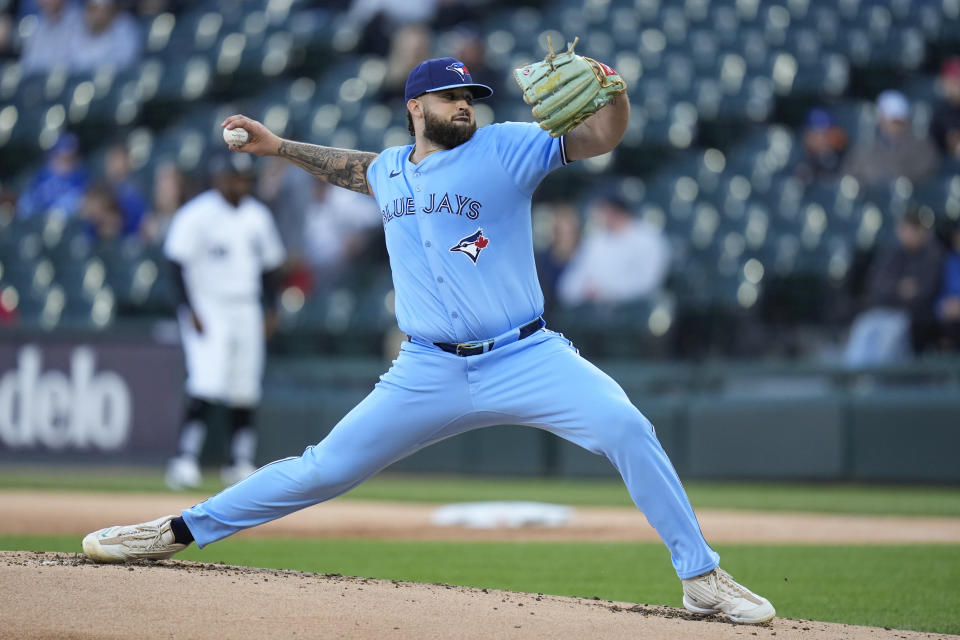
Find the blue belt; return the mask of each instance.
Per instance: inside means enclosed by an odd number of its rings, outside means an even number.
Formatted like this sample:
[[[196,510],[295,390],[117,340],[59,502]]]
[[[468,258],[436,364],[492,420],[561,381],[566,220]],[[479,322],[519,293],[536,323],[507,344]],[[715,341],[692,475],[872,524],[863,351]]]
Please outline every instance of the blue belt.
[[[437,342],[431,343],[446,352],[463,357],[477,355],[488,352],[496,347],[500,347],[527,338],[546,326],[542,317],[538,317],[532,321],[488,340],[464,343],[453,343]],[[413,340],[409,335],[408,339]]]

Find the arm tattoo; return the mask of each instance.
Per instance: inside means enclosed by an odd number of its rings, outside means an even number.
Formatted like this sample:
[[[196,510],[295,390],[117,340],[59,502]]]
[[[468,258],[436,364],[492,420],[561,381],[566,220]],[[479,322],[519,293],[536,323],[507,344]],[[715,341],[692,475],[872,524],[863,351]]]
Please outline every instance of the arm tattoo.
[[[278,155],[288,159],[311,174],[332,184],[364,194],[373,195],[366,177],[366,172],[370,165],[377,157],[375,153],[341,149],[283,140],[278,150]]]

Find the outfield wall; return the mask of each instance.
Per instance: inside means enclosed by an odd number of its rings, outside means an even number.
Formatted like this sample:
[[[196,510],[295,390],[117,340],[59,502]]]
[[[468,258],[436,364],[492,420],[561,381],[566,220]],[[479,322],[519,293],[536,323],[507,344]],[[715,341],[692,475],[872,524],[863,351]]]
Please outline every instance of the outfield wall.
[[[705,365],[598,362],[617,380],[650,421],[683,478],[960,483],[960,359],[923,361],[906,367],[857,372],[798,364],[716,363]],[[160,463],[173,452],[183,400],[183,363],[177,344],[119,336],[65,336],[0,334],[0,462]],[[389,364],[369,359],[271,358],[259,421],[261,463],[292,455],[319,441],[373,386]],[[495,427],[463,434],[430,447],[391,467],[402,471],[593,477],[613,476],[615,471],[606,460],[534,428]],[[222,415],[214,424],[203,455],[207,464],[223,462],[225,432]]]
[[[181,412],[183,371],[182,356],[178,346],[132,336],[85,335],[80,337],[63,334],[0,334],[0,462],[55,462],[152,463],[164,459],[174,447],[177,423]]]

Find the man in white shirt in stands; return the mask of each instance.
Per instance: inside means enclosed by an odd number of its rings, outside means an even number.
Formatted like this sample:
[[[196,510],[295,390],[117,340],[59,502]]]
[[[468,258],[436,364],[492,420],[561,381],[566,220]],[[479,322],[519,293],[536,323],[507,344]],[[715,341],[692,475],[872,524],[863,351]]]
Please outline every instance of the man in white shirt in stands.
[[[606,304],[619,304],[643,298],[657,292],[663,284],[669,272],[671,252],[669,243],[660,230],[634,216],[625,202],[612,195],[603,195],[592,201],[589,210],[589,224],[583,240],[558,282],[558,295],[562,304],[569,307],[587,303]]]

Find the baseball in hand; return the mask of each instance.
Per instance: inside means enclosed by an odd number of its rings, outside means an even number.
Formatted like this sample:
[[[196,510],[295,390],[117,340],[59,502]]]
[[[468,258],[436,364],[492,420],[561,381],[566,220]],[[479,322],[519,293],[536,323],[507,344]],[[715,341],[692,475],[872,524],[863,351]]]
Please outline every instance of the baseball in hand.
[[[231,129],[223,128],[223,137],[228,146],[235,147],[244,146],[249,140],[249,134],[243,127],[238,127]]]

